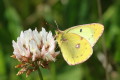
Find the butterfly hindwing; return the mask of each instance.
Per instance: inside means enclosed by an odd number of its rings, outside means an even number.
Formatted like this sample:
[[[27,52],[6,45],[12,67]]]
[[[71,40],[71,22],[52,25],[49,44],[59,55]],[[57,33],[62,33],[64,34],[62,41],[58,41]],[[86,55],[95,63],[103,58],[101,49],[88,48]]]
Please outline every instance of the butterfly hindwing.
[[[67,33],[63,35],[62,36],[62,37],[58,39],[57,40],[59,45],[61,49],[62,54],[64,58],[69,65],[73,65],[84,62],[85,61],[90,57],[93,51],[92,52],[92,48],[89,42],[84,38],[78,35],[71,33]]]

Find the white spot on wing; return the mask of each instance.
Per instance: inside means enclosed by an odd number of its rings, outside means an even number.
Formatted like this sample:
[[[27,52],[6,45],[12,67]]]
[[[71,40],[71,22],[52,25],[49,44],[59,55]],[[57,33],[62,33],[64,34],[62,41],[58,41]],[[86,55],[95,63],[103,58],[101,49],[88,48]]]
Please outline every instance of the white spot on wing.
[[[79,48],[80,48],[80,44],[78,44],[74,47]]]

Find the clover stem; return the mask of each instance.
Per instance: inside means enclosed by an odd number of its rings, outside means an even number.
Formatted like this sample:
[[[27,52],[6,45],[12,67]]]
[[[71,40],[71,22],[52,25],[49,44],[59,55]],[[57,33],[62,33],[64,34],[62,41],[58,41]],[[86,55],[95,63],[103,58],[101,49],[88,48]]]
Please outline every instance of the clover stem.
[[[37,69],[40,80],[43,80],[43,77],[40,69],[38,64],[36,63],[37,68],[38,70]]]

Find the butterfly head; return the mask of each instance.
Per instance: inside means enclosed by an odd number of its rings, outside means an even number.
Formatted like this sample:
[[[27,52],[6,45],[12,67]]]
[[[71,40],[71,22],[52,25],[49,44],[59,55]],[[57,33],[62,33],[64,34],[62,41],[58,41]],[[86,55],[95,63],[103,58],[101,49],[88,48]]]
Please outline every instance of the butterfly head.
[[[61,38],[63,34],[63,31],[59,30],[57,30],[55,31],[56,35],[57,36],[55,36],[57,41],[59,41]]]

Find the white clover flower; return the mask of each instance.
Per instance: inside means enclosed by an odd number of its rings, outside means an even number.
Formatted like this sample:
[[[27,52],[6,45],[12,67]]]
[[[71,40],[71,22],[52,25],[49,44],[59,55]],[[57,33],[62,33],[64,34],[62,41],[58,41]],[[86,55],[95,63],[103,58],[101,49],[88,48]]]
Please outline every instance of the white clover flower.
[[[30,71],[32,72],[33,71],[35,70],[35,65],[34,62],[37,62],[39,66],[46,67],[46,63],[47,65],[49,61],[55,61],[56,57],[59,53],[60,52],[55,52],[56,42],[54,39],[54,37],[53,37],[51,32],[46,32],[46,31],[43,27],[41,32],[38,32],[36,29],[32,31],[31,29],[27,30],[23,32],[23,30],[21,33],[19,38],[18,36],[16,43],[13,39],[13,45],[14,51],[12,57],[16,58],[19,61],[23,63],[21,64],[16,66],[17,68],[20,67],[22,68],[18,73],[17,75],[19,75],[26,71],[27,71],[27,75],[28,73],[29,75],[30,70],[27,70],[28,64],[31,65],[32,65],[33,68],[34,66],[34,69]]]

